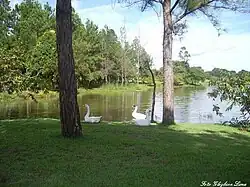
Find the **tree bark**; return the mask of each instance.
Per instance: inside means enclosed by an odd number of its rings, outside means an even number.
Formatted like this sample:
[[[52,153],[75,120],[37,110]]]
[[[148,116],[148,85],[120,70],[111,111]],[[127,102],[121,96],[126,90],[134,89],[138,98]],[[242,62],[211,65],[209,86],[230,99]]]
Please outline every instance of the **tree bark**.
[[[148,62],[148,68],[150,72],[152,78],[153,86],[153,91],[152,100],[152,104],[151,119],[151,123],[155,122],[154,121],[154,114],[155,102],[155,98],[156,86],[155,77],[153,72],[150,67],[149,63]]]
[[[58,61],[59,83],[59,92],[60,110],[61,132],[64,137],[74,137],[82,135],[82,129],[80,121],[80,116],[78,104],[77,99],[77,85],[75,73],[75,67],[73,54],[72,43],[72,11],[71,0],[57,0],[56,9],[56,33],[57,45]]]
[[[165,0],[163,4],[163,20],[164,24],[163,43],[163,75],[164,79],[163,84],[163,119],[162,123],[167,125],[174,124],[174,88],[173,69],[172,54],[173,34],[173,30],[172,17],[170,12],[171,6],[171,0]]]

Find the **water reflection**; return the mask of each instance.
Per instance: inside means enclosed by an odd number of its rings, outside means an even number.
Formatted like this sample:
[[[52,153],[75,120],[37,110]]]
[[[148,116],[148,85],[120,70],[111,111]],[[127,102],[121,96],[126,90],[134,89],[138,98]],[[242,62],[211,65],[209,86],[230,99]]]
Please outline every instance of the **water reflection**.
[[[138,104],[138,111],[143,112],[148,108],[151,107],[152,99],[152,91],[148,91],[144,92],[137,92],[125,93],[118,95],[99,95],[95,94],[78,96],[79,107],[80,107],[81,118],[83,121],[86,110],[84,105],[85,103],[90,105],[90,110],[91,114],[96,116],[101,115],[103,116],[103,120],[112,121],[132,120],[132,104]],[[218,100],[214,101],[208,98],[207,94],[212,88],[179,88],[175,90],[175,116],[176,122],[208,123],[220,122],[221,121],[228,120],[239,115],[240,113],[238,108],[224,114],[223,118],[216,116],[212,109],[214,104],[220,101]],[[59,112],[59,106],[58,99],[50,99],[43,102],[36,103],[32,101],[26,101],[4,104],[0,104],[0,119],[26,118],[33,117],[45,117],[58,118]],[[163,105],[162,100],[162,91],[157,89],[155,107],[155,114],[161,118]],[[224,112],[226,108],[226,103],[220,103],[220,106]]]

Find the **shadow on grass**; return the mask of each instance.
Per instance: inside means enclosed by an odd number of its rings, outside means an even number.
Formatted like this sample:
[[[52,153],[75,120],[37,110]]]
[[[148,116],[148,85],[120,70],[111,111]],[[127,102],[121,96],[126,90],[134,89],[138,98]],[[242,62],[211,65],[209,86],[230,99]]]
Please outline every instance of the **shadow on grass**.
[[[183,124],[169,127],[161,126],[139,127],[117,122],[111,124],[103,123],[99,125],[84,125],[84,138],[66,140],[60,136],[60,126],[58,121],[53,120],[27,120],[25,121],[0,122],[2,129],[0,139],[0,163],[1,183],[7,186],[107,186],[142,186],[187,187],[200,186],[202,181],[207,181],[213,183],[215,180],[223,182],[227,181],[233,183],[237,181],[250,184],[249,172],[250,154],[250,137],[249,133],[239,131],[233,128],[213,125],[187,125]]]

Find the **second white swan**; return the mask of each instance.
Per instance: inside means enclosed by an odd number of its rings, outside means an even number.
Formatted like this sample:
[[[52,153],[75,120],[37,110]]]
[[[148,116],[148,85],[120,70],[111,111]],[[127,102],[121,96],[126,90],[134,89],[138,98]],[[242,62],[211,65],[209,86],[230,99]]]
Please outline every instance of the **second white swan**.
[[[84,118],[85,123],[86,122],[93,123],[99,123],[101,120],[102,116],[91,116],[90,118],[89,114],[90,116],[90,108],[88,104],[85,104],[86,109],[87,107],[87,112]]]
[[[133,121],[134,121],[136,125],[141,126],[149,126],[150,124],[150,114],[151,110],[149,109],[147,109],[146,112],[146,119],[133,119]]]
[[[139,113],[137,112],[138,108],[138,106],[137,105],[133,105],[134,109],[133,113],[132,111],[132,116],[136,119],[146,119],[146,115],[141,113]]]

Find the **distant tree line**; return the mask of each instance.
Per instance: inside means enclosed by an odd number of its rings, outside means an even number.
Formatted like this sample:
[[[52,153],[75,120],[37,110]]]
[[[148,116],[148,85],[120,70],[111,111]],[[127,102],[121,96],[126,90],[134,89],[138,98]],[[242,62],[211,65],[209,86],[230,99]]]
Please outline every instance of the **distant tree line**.
[[[0,4],[0,68],[0,92],[6,92],[11,93],[15,91],[19,91],[28,90],[32,91],[41,90],[58,90],[58,75],[56,45],[56,33],[55,12],[49,4],[42,4],[34,0],[25,0],[11,9],[10,5],[8,0],[3,0]],[[89,19],[84,24],[77,13],[73,9],[73,44],[74,56],[76,67],[76,74],[78,87],[89,88],[98,87],[104,84],[119,84],[123,85],[136,82],[145,83],[151,82],[151,76],[148,70],[148,64],[152,68],[153,62],[151,57],[140,43],[139,39],[135,38],[131,44],[126,40],[126,29],[124,25],[118,34],[106,25],[101,29]],[[174,86],[191,85],[201,85],[204,81],[217,78],[228,72],[227,70],[216,68],[210,72],[206,72],[200,67],[191,67],[188,62],[190,56],[185,48],[181,48],[179,56],[181,60],[174,62]],[[158,70],[152,69],[158,81],[163,81],[163,67]],[[232,71],[231,74],[237,73]]]
[[[55,12],[48,3],[43,5],[37,1],[33,0],[26,0],[11,9],[10,5],[8,0],[3,0],[0,4],[0,42],[0,92],[4,91],[8,92],[28,90],[32,91],[37,90],[58,90],[58,75],[56,45],[56,31]],[[140,43],[139,38],[135,38],[132,43],[127,42],[126,37],[126,30],[125,26],[121,28],[121,32],[117,34],[115,31],[107,26],[100,28],[88,19],[84,24],[77,13],[73,9],[73,44],[74,56],[76,67],[76,72],[78,87],[90,88],[99,86],[103,84],[114,83],[125,85],[130,82],[142,81],[149,78],[148,64],[152,67],[152,59]]]
[[[175,86],[192,85],[197,86],[202,84],[208,77],[206,72],[200,67],[190,67],[189,63],[184,61],[175,61],[173,62],[174,66],[174,84]],[[160,68],[160,70],[155,70],[155,73],[158,79],[162,80],[163,78],[163,73],[162,75],[163,69],[164,68]]]

